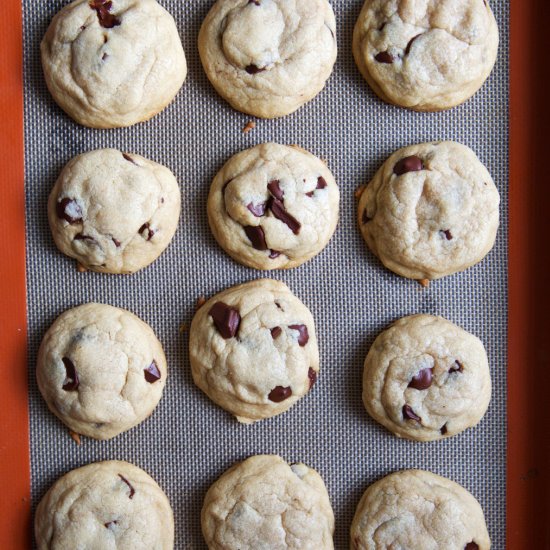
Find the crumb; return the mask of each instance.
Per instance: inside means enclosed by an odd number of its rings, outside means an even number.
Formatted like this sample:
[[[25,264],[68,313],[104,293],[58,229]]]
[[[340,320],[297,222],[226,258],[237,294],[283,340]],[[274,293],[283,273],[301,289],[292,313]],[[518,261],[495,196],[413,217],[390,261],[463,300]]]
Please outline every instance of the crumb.
[[[179,332],[182,333],[187,332],[189,328],[187,323],[182,323],[179,327]]]
[[[78,262],[77,263],[77,268],[78,272],[83,273],[87,272],[88,270],[83,265]]]
[[[71,437],[75,442],[76,444],[80,446],[81,445],[81,441],[80,436],[79,434],[71,430],[69,430],[69,433]]]
[[[196,309],[198,309],[203,306],[206,302],[206,298],[203,296],[201,296],[197,299],[196,304]]]
[[[366,184],[363,184],[356,188],[356,189],[354,193],[355,198],[358,199],[359,199],[366,187]]]
[[[428,279],[420,279],[418,281],[422,287],[427,288],[429,286],[430,280]]]
[[[253,121],[251,120],[246,123],[242,130],[242,133],[246,133],[245,134],[249,132],[256,127],[256,123]]]

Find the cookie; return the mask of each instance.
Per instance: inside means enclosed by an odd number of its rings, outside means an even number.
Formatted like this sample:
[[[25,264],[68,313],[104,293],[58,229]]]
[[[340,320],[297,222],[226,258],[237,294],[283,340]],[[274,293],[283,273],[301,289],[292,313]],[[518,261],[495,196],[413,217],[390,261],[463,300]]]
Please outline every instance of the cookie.
[[[339,190],[331,172],[321,160],[297,146],[286,146],[273,143],[265,143],[246,150],[232,157],[217,174],[212,183],[208,199],[208,218],[211,229],[220,246],[237,261],[247,266],[263,270],[295,268],[316,255],[325,247],[335,231],[339,213]]]
[[[454,435],[478,423],[487,410],[491,395],[491,379],[485,348],[479,339],[444,318],[423,314],[401,318],[376,338],[365,360],[363,380],[363,402],[370,415],[397,436],[420,441],[431,441]]]
[[[351,528],[351,550],[376,550],[389,548],[415,550],[489,550],[491,545],[482,509],[476,498],[460,485],[448,479],[423,470],[405,470],[389,475],[370,486],[364,494],[358,506]]]
[[[289,465],[277,455],[259,455],[251,457],[227,470],[210,488],[206,495],[201,516],[202,531],[209,550],[333,550],[334,517],[325,485],[317,472],[301,463]]]
[[[87,269],[109,273],[132,273],[149,265],[163,252],[170,242],[178,225],[180,210],[180,189],[174,176],[168,168],[134,154],[122,153],[114,149],[101,149],[79,155],[71,160],[62,171],[50,195],[48,205],[48,218],[56,245],[63,253],[75,259]]]
[[[64,422],[74,432],[97,439],[109,439],[139,424],[151,414],[161,398],[167,375],[167,367],[163,348],[150,327],[136,316],[126,310],[102,304],[90,303],[69,310],[59,316],[44,336],[38,353],[37,374],[38,386],[50,410]]]
[[[317,378],[319,370],[319,357],[313,318],[306,306],[281,282],[269,279],[261,279],[230,288],[216,295],[205,303],[196,313],[190,328],[190,359],[193,378],[196,385],[217,404],[237,417],[240,422],[249,423],[282,413],[310,391]]]
[[[172,101],[184,82],[187,71],[186,60],[174,19],[169,13],[154,0],[76,0],[59,11],[53,19],[41,43],[42,64],[47,86],[58,105],[79,124],[95,128],[109,128],[129,126],[149,119],[161,111]]]
[[[317,95],[323,88],[332,71],[337,52],[334,14],[328,0],[302,0],[298,3],[285,0],[218,0],[211,9],[203,23],[199,35],[199,53],[208,78],[218,93],[237,110],[259,117],[268,118],[280,117],[293,112]]]
[[[386,267],[403,277],[432,280],[461,271],[481,261],[494,245],[499,222],[499,194],[489,173],[470,148],[455,142],[446,142],[416,144],[398,150],[388,158],[361,194],[358,207],[358,221],[364,240]]]
[[[488,77],[496,61],[499,38],[496,21],[486,0],[441,0],[437,1],[389,0],[366,0],[358,19],[353,33],[353,52],[356,63],[367,82],[379,97],[389,103],[420,111],[437,111],[451,108],[465,101],[479,89]]]
[[[149,475],[138,467],[123,461],[107,461],[95,463],[73,470],[56,481],[39,503],[35,517],[35,536],[39,550],[107,549],[127,550],[172,550],[174,546],[174,526],[173,513],[169,502],[163,491]]]

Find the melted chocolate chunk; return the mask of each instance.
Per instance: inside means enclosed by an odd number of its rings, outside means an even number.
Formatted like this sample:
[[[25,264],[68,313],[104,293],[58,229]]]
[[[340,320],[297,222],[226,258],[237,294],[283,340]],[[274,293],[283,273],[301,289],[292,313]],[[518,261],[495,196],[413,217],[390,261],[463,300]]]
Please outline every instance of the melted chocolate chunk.
[[[128,161],[135,165],[137,165],[137,164],[128,154],[124,153],[122,153],[123,158]]]
[[[387,51],[383,51],[385,52],[380,52],[375,56],[375,60],[380,63],[388,64],[392,64],[394,60],[393,56]]]
[[[432,382],[433,368],[426,368],[419,371],[411,380],[408,386],[409,387],[419,390],[423,390],[427,389],[431,386]]]
[[[251,64],[245,67],[245,71],[249,74],[253,75],[263,71],[266,69],[264,68],[260,68],[253,64]]]
[[[117,248],[120,247],[121,244],[122,243],[115,238],[113,236],[112,239],[113,242]]]
[[[321,176],[319,176],[317,180],[317,184],[315,189],[323,189],[327,187],[327,183],[325,179]],[[309,197],[311,197],[314,195],[314,191],[312,191],[305,194]]]
[[[268,183],[267,187],[269,191],[276,199],[283,200],[284,194],[283,190],[281,190],[280,185],[280,180],[273,180]]]
[[[310,367],[308,371],[309,385],[309,389],[311,390],[317,379],[317,374],[315,370],[314,370]]]
[[[413,410],[408,404],[405,404],[402,409],[403,418],[406,420],[414,420],[420,423],[421,419]]]
[[[79,385],[79,380],[77,372],[74,364],[68,357],[63,357],[62,361],[65,367],[66,373],[66,377],[63,384],[62,389],[66,391],[76,391]]]
[[[290,397],[292,393],[291,387],[276,386],[268,395],[269,400],[278,403],[283,401]]]
[[[125,477],[120,474],[118,474],[118,475],[125,484],[129,487],[130,491],[129,498],[132,499],[135,493],[135,490],[128,480]]]
[[[253,247],[258,250],[263,251],[268,249],[267,244],[265,238],[265,234],[261,226],[244,226],[243,228],[246,235],[252,244]]]
[[[422,33],[419,34],[410,39],[405,49],[405,55],[408,55],[410,52],[411,47],[414,42]]]
[[[249,203],[247,206],[248,210],[255,216],[257,217],[261,217],[265,215],[266,207],[266,203],[261,203],[257,204]]]
[[[463,365],[457,360],[455,360],[455,361],[448,371],[450,373],[458,372],[462,372],[463,370]]]
[[[147,222],[142,225],[138,231],[138,232],[145,240],[150,241],[156,232],[151,228],[149,223]]]
[[[274,250],[270,250],[269,258],[272,259],[274,259],[280,256],[281,254],[281,252]]]
[[[121,24],[121,21],[117,17],[110,13],[110,10],[112,6],[112,0],[91,0],[89,3],[90,8],[95,10],[97,14],[100,25],[105,28],[112,28]]]
[[[56,213],[59,219],[63,219],[69,223],[74,224],[82,222],[82,211],[76,200],[68,198],[64,198],[57,202],[56,207]]]
[[[304,347],[308,342],[309,340],[309,336],[307,326],[303,324],[297,324],[295,325],[289,325],[289,329],[295,330],[299,332],[298,341],[300,347]]]
[[[275,327],[271,329],[270,330],[272,338],[275,339],[279,337],[282,333],[282,329],[278,326]]]
[[[409,172],[416,171],[420,171],[424,169],[423,162],[419,157],[415,156],[408,156],[398,161],[395,165],[393,171],[397,176],[399,176]]]
[[[441,427],[440,432],[442,435],[446,435],[448,430],[447,429],[447,424],[445,424]]]
[[[228,339],[234,337],[238,331],[241,319],[239,312],[234,308],[229,306],[222,302],[216,302],[209,311],[209,314],[213,319],[214,324],[221,335],[224,339]]]
[[[161,374],[157,364],[154,359],[149,366],[144,369],[144,376],[146,381],[151,384],[161,379]]]
[[[287,225],[294,234],[298,234],[302,225],[291,215],[287,212],[282,202],[276,198],[272,198],[270,201],[268,206],[272,212],[275,217]]]
[[[440,232],[444,235],[447,240],[449,240],[453,239],[453,237],[450,231],[451,230],[441,230]]]
[[[465,545],[465,547],[464,550],[479,550],[479,548],[478,544],[473,541]]]

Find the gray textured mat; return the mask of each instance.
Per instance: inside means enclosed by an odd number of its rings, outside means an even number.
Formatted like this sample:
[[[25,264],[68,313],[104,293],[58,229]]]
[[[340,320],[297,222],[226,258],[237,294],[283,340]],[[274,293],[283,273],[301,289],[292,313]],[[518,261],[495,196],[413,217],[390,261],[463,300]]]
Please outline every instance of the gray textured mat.
[[[212,89],[202,69],[197,50],[197,31],[213,0],[160,1],[176,18],[189,64],[189,75],[175,102],[152,121],[127,129],[104,131],[81,128],[57,108],[46,89],[40,66],[39,43],[53,14],[66,3],[60,0],[24,0],[27,253],[32,494],[34,506],[53,480],[73,468],[101,459],[125,459],[152,473],[166,491],[176,512],[177,548],[203,548],[199,515],[205,490],[231,463],[256,453],[276,453],[291,461],[302,461],[318,470],[327,484],[336,516],[335,548],[347,549],[349,525],[359,498],[369,483],[394,470],[417,466],[448,477],[466,486],[482,502],[495,550],[504,548],[505,527],[507,203],[508,1],[492,1],[501,32],[499,59],[487,85],[467,104],[444,113],[414,113],[386,105],[376,99],[356,69],[351,53],[351,35],[363,0],[333,0],[338,26],[339,55],[333,75],[321,95],[294,114],[274,121],[259,121],[255,129],[244,136],[240,130],[251,117],[233,111]],[[298,144],[327,159],[341,189],[341,220],[335,236],[322,254],[298,269],[268,275],[286,282],[311,310],[316,320],[322,362],[320,379],[313,392],[284,415],[250,426],[239,425],[231,416],[212,404],[192,383],[188,358],[187,336],[178,332],[179,325],[192,319],[196,298],[267,274],[239,266],[218,247],[208,229],[205,206],[210,180],[228,157],[241,149],[269,140]],[[387,272],[366,249],[355,223],[354,188],[369,179],[382,161],[395,149],[413,142],[451,138],[471,146],[491,171],[502,197],[502,221],[496,247],[480,265],[425,288]],[[87,439],[77,448],[64,427],[48,410],[38,391],[34,376],[37,347],[46,328],[65,309],[89,301],[99,301],[130,309],[153,326],[165,348],[171,371],[164,396],[152,417],[142,425],[106,443]],[[73,155],[92,149],[110,146],[143,155],[171,167],[182,187],[183,205],[180,227],[172,244],[156,263],[139,273],[128,277],[76,272],[75,263],[56,250],[48,228],[46,213],[47,196],[61,168]],[[439,313],[479,336],[486,343],[492,372],[493,397],[489,412],[478,427],[446,441],[424,444],[398,440],[368,417],[360,401],[363,358],[377,333],[393,319],[417,312]]]

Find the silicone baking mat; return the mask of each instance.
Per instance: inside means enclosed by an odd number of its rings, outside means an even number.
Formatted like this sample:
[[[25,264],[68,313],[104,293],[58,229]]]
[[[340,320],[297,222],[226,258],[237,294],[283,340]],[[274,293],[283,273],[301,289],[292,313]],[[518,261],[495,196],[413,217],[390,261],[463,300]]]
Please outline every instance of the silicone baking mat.
[[[108,459],[128,460],[150,472],[167,492],[176,516],[176,548],[204,548],[200,527],[200,510],[206,489],[230,465],[253,454],[275,453],[292,462],[301,460],[319,471],[327,485],[336,517],[335,548],[347,548],[350,522],[361,495],[369,484],[392,471],[407,468],[423,468],[451,478],[469,489],[479,500],[485,512],[494,549],[505,547],[507,222],[508,2],[496,0],[491,3],[500,28],[501,40],[497,65],[485,86],[468,103],[444,113],[416,113],[383,104],[370,90],[355,66],[351,52],[352,30],[363,0],[334,0],[339,53],[334,72],[322,93],[296,113],[273,121],[257,120],[256,128],[246,135],[240,131],[251,117],[232,110],[212,89],[201,66],[197,49],[197,33],[212,0],[161,1],[177,22],[189,65],[189,75],[175,102],[153,120],[130,128],[104,131],[80,127],[55,105],[46,89],[40,64],[39,43],[52,17],[66,2],[24,0],[25,172],[26,179],[30,445],[32,509],[51,484],[65,472],[90,462]],[[471,147],[490,170],[501,195],[501,224],[495,248],[483,262],[465,272],[432,283],[428,289],[388,272],[367,249],[356,227],[354,189],[368,181],[382,161],[396,149],[414,142],[453,139]],[[181,324],[190,322],[197,298],[264,275],[284,281],[314,314],[320,344],[321,374],[314,391],[283,415],[248,426],[240,425],[229,415],[209,401],[192,383],[188,358],[188,334],[178,331]],[[104,443],[85,438],[77,447],[62,424],[48,410],[37,389],[33,371],[42,334],[63,310],[92,300],[130,309],[151,325],[166,349],[170,372],[164,395],[152,417],[134,429]],[[260,272],[237,265],[217,246],[208,228],[205,204],[211,179],[230,155],[264,141],[297,144],[326,159],[341,189],[340,223],[330,245],[309,263],[288,272]],[[179,229],[170,247],[153,265],[130,277],[78,272],[74,263],[56,250],[47,224],[46,199],[62,166],[74,155],[100,147],[112,147],[143,155],[171,167],[180,183],[183,203]],[[374,422],[366,413],[361,402],[362,364],[371,342],[389,322],[402,316],[422,312],[440,314],[479,336],[487,346],[494,389],[490,409],[478,427],[447,440],[425,444],[399,440]]]

